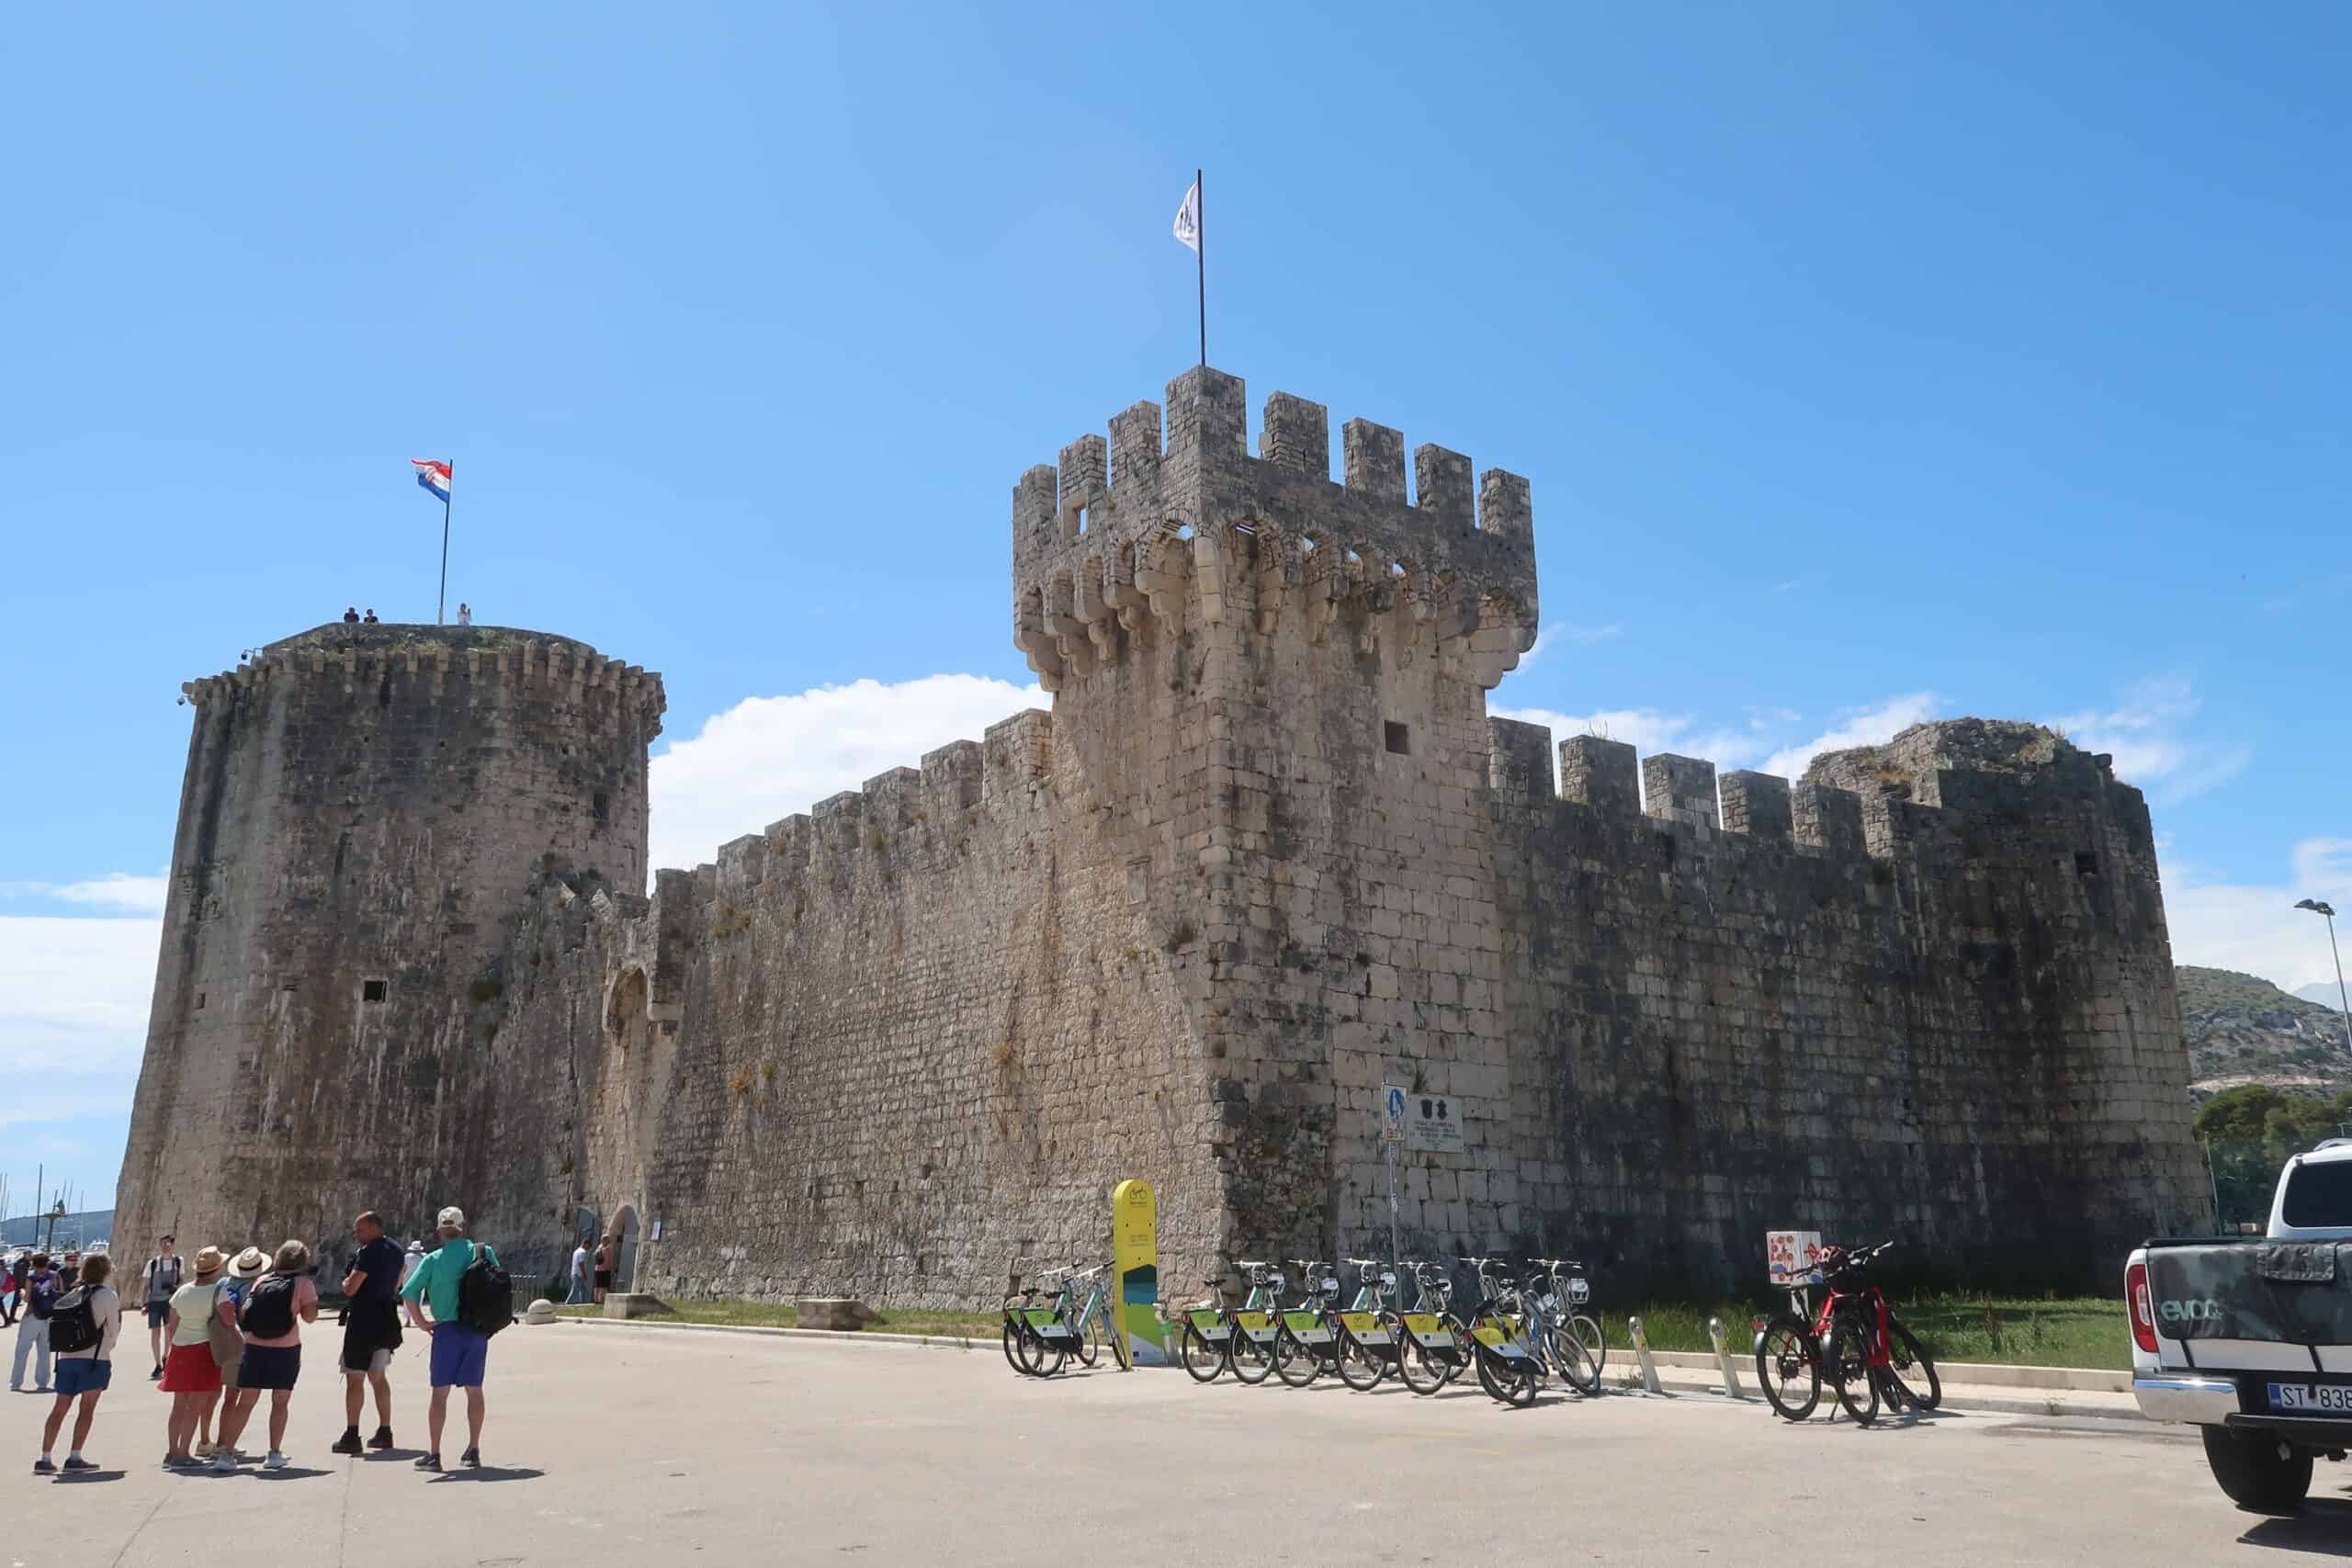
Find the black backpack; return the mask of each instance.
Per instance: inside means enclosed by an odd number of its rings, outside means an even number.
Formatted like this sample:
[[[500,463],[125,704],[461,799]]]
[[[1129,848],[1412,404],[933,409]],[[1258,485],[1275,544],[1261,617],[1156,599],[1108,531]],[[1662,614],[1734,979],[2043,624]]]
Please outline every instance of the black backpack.
[[[79,1287],[58,1302],[50,1317],[50,1340],[52,1350],[61,1353],[74,1353],[89,1349],[98,1345],[101,1336],[96,1318],[93,1298],[96,1291],[107,1288],[102,1286]]]
[[[458,1319],[462,1324],[487,1337],[498,1333],[514,1321],[512,1280],[489,1249],[476,1244],[472,1259],[461,1273],[458,1284]]]
[[[249,1290],[239,1314],[240,1327],[251,1338],[280,1338],[294,1331],[296,1316],[295,1302],[298,1276],[273,1272],[261,1278]]]

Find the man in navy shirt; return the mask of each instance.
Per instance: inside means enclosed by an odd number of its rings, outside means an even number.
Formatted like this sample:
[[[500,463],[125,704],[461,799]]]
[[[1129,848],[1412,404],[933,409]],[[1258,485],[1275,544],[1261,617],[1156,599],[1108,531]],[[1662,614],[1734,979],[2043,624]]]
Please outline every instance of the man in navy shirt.
[[[400,1247],[385,1235],[380,1217],[371,1210],[356,1218],[353,1233],[359,1245],[342,1286],[347,1300],[342,1356],[345,1382],[346,1429],[331,1451],[355,1456],[364,1452],[358,1428],[366,1384],[373,1389],[379,1426],[365,1447],[379,1450],[391,1449],[390,1362],[402,1337],[396,1295],[403,1261]]]

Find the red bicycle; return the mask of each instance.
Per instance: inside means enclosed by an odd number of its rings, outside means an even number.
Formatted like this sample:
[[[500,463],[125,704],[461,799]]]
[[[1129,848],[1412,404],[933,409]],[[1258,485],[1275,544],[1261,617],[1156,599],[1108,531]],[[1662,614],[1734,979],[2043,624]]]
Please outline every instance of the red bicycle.
[[[1803,1288],[1791,1291],[1791,1310],[1756,1320],[1755,1358],[1758,1380],[1775,1413],[1793,1422],[1807,1419],[1819,1403],[1822,1377],[1828,1376],[1840,1404],[1859,1425],[1869,1425],[1878,1415],[1882,1393],[1892,1409],[1934,1410],[1940,1403],[1940,1382],[1933,1360],[1910,1330],[1894,1317],[1883,1292],[1868,1276],[1871,1265],[1896,1244],[1890,1241],[1861,1249],[1825,1248],[1819,1265],[1826,1294],[1815,1314]]]

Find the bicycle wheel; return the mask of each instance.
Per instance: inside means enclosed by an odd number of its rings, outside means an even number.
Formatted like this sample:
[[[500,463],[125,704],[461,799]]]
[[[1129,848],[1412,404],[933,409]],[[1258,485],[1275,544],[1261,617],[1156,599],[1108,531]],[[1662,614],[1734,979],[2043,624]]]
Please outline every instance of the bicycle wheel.
[[[1876,1419],[1880,1399],[1875,1371],[1869,1365],[1869,1350],[1863,1332],[1850,1321],[1835,1325],[1824,1357],[1825,1371],[1835,1387],[1838,1402],[1858,1426],[1868,1426]]]
[[[1374,1389],[1384,1378],[1385,1363],[1376,1352],[1358,1340],[1354,1334],[1343,1325],[1339,1326],[1336,1343],[1336,1368],[1340,1380],[1351,1388],[1360,1392]]]
[[[1016,1323],[1009,1318],[1003,1325],[1002,1334],[1003,1350],[1009,1363],[1016,1372],[1024,1375],[1035,1375],[1032,1361],[1033,1354],[1027,1337]]]
[[[1089,1369],[1094,1367],[1105,1345],[1100,1313],[1089,1310],[1072,1326],[1071,1353],[1080,1363]]]
[[[1180,1356],[1186,1371],[1195,1381],[1204,1383],[1214,1382],[1226,1370],[1227,1355],[1218,1344],[1205,1338],[1190,1320],[1184,1323],[1180,1341]]]
[[[1449,1383],[1469,1370],[1474,1352],[1474,1343],[1466,1324],[1450,1310],[1440,1314],[1440,1323],[1453,1337],[1453,1356],[1442,1361],[1445,1382]]]
[[[1398,1335],[1398,1372],[1406,1386],[1417,1394],[1432,1395],[1443,1387],[1452,1370],[1399,1324],[1394,1329]]]
[[[1261,1384],[1274,1369],[1273,1345],[1251,1338],[1235,1323],[1228,1342],[1228,1363],[1240,1382],[1250,1385]]]
[[[1901,1391],[1905,1402],[1925,1412],[1938,1408],[1940,1402],[1940,1381],[1934,1361],[1907,1326],[1890,1317],[1889,1349],[1893,1364],[1891,1376]]]
[[[1805,1323],[1791,1313],[1772,1316],[1756,1340],[1755,1356],[1757,1378],[1769,1403],[1779,1416],[1792,1422],[1805,1421],[1819,1404],[1821,1380],[1819,1351]]]
[[[1600,1330],[1590,1318],[1577,1316],[1549,1327],[1546,1345],[1555,1365],[1569,1386],[1583,1395],[1598,1394],[1601,1386]]]
[[[1482,1345],[1475,1353],[1478,1379],[1482,1387],[1492,1397],[1509,1405],[1521,1408],[1532,1403],[1538,1390],[1538,1378],[1532,1362],[1520,1358],[1507,1359]]]
[[[1313,1348],[1300,1341],[1285,1322],[1280,1322],[1273,1354],[1273,1368],[1275,1374],[1286,1386],[1303,1388],[1313,1382],[1322,1371],[1322,1364]]]

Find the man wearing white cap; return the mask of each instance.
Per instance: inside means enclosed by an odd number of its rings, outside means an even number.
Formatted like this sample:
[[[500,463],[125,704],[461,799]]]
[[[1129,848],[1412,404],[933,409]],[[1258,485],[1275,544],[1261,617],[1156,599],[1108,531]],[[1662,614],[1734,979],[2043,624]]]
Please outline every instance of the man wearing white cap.
[[[486,1411],[483,1390],[488,1337],[463,1321],[459,1312],[460,1279],[476,1256],[477,1245],[465,1237],[466,1215],[455,1205],[439,1211],[437,1228],[442,1246],[424,1258],[400,1290],[411,1324],[431,1337],[431,1396],[428,1411],[429,1451],[415,1461],[418,1470],[441,1471],[440,1450],[449,1387],[466,1390],[469,1443],[459,1461],[468,1468],[481,1468],[480,1439]],[[430,1319],[420,1309],[420,1303],[430,1310]]]

